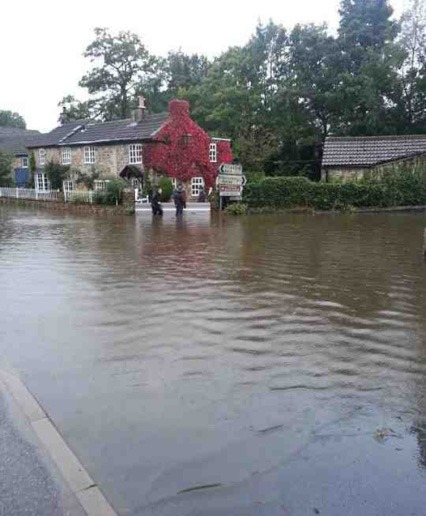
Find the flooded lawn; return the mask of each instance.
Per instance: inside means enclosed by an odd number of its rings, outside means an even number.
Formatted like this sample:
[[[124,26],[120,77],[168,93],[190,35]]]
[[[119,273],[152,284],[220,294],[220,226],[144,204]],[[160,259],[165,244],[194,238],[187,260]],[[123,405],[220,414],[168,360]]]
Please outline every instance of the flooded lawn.
[[[426,216],[401,214],[323,216],[289,215],[220,219],[200,216],[177,223],[171,218],[152,222],[150,217],[96,219],[0,207],[0,367],[17,370],[44,406],[63,435],[120,514],[173,516],[378,515],[423,515],[426,502],[426,267],[421,255]]]

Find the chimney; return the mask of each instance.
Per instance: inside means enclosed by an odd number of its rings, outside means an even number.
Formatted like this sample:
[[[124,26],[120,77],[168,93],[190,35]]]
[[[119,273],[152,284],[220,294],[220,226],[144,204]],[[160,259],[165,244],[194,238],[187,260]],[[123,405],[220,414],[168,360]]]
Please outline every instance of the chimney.
[[[60,125],[64,125],[66,123],[67,119],[67,114],[65,106],[64,105],[62,112],[61,112],[58,120],[60,124]]]
[[[140,122],[145,116],[146,112],[145,99],[142,95],[138,97],[138,102],[139,102],[138,106],[135,110],[134,109],[132,114],[133,116],[133,120],[136,122]]]
[[[185,100],[182,100],[174,99],[169,102],[169,114],[171,118],[177,118],[181,117],[185,118],[189,118],[190,115],[189,102]]]

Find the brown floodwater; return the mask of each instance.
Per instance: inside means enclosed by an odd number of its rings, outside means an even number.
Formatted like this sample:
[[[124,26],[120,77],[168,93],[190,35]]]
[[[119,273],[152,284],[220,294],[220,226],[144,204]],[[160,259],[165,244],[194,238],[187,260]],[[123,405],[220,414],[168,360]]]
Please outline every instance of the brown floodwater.
[[[229,218],[194,216],[177,223],[171,216],[154,221],[149,217],[108,218],[62,215],[0,206],[0,367],[16,370],[48,411],[60,431],[120,514],[173,516],[312,515],[424,515],[426,500],[426,265],[421,256],[426,214],[281,215]]]

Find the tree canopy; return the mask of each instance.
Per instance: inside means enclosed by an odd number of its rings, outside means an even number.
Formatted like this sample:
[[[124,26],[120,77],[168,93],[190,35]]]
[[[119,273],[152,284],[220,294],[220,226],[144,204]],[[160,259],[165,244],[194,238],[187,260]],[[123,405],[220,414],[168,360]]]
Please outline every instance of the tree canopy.
[[[19,128],[26,129],[26,123],[23,117],[19,114],[15,112],[8,110],[0,110],[0,127],[6,127]]]
[[[84,55],[93,63],[93,68],[81,78],[80,85],[88,90],[89,100],[82,102],[67,96],[61,103],[70,118],[96,117],[104,120],[128,116],[138,94],[145,95],[150,112],[164,111],[170,98],[178,97],[190,100],[192,116],[207,130],[216,135],[231,137],[236,155],[247,169],[274,175],[294,175],[307,174],[313,177],[318,174],[322,144],[327,135],[403,134],[426,131],[426,21],[423,0],[409,0],[409,7],[400,20],[396,20],[388,0],[341,0],[339,12],[340,18],[338,31],[334,36],[325,25],[308,24],[287,28],[272,21],[257,26],[252,36],[245,45],[230,48],[212,60],[198,54],[189,55],[180,50],[170,53],[165,57],[157,57],[150,54],[137,35],[127,32],[112,34],[106,29],[96,29],[94,42],[88,46]]]

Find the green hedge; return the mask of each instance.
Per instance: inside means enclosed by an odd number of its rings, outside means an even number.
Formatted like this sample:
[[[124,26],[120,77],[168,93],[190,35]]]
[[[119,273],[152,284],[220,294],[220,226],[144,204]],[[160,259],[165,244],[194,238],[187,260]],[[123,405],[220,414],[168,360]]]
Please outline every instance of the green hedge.
[[[405,206],[426,205],[426,170],[419,170],[412,172],[399,172],[388,176],[380,180],[369,180],[354,182],[336,182],[332,183],[314,182],[302,177],[280,177],[266,178],[258,182],[248,183],[244,191],[244,201],[251,208],[266,208],[277,209],[297,207],[310,207],[315,209],[324,210],[338,209],[343,210],[353,207],[382,207]]]

